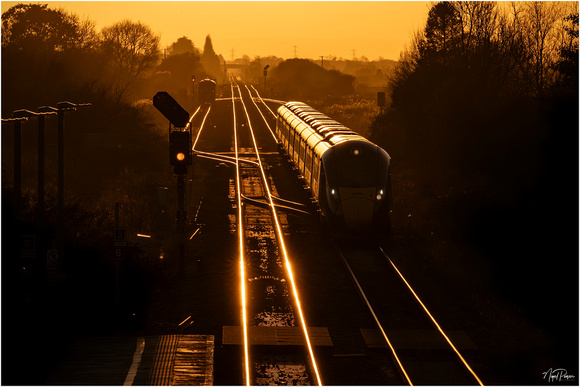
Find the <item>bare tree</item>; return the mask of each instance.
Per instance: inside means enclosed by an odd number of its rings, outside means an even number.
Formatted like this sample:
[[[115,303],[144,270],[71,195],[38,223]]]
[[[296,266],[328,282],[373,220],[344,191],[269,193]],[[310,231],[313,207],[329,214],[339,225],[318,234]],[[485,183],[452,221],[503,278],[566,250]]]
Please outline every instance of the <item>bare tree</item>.
[[[462,53],[468,65],[469,65],[470,54],[477,50],[489,49],[492,39],[496,36],[498,15],[496,3],[492,2],[455,2],[454,5],[458,12],[461,21]]]
[[[138,22],[136,23],[129,20],[125,20],[108,27],[103,28],[101,32],[102,38],[102,51],[112,66],[112,70],[115,78],[117,78],[117,91],[120,98],[129,86],[129,85],[155,66],[161,58],[161,54],[159,42],[160,40],[159,36],[155,35],[149,27]]]
[[[557,60],[559,52],[559,37],[558,21],[562,19],[564,15],[564,8],[556,2],[535,1],[525,3],[523,17],[525,29],[524,30],[526,45],[529,51],[530,59],[528,66],[528,73],[534,83],[535,93],[538,96],[543,96],[545,90],[549,83],[554,80],[555,73],[553,69],[554,64]]]

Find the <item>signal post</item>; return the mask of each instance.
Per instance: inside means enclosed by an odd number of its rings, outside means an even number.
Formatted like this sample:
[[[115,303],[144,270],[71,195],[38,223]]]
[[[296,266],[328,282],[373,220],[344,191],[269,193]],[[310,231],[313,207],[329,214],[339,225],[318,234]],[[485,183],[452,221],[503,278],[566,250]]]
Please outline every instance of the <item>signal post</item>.
[[[192,157],[191,124],[188,132],[187,129],[189,118],[189,113],[184,109],[166,92],[159,92],[154,96],[153,101],[154,106],[170,121],[169,138],[169,159],[170,165],[174,167],[174,172],[177,178],[177,183],[178,205],[176,213],[176,226],[178,238],[179,262],[179,270],[182,271],[185,267],[186,226],[187,220],[187,216],[185,208],[185,177],[187,173],[187,167],[192,165]]]

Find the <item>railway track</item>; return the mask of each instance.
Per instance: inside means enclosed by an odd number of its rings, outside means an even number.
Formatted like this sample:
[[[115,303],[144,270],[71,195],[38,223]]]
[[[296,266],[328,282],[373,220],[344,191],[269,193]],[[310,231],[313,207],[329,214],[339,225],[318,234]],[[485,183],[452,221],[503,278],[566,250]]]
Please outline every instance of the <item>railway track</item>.
[[[269,161],[281,159],[274,134],[270,126],[275,115],[257,95],[255,102],[250,88],[231,85],[232,145],[229,152],[208,152],[200,150],[197,145],[211,107],[206,112],[193,143],[193,150],[197,157],[209,159],[235,167],[235,172],[229,183],[229,197],[235,212],[230,218],[230,229],[237,237],[240,307],[240,326],[238,331],[241,337],[243,364],[243,384],[249,385],[262,384],[278,384],[286,382],[279,380],[282,374],[287,382],[295,384],[322,384],[313,347],[310,340],[306,319],[301,307],[301,302],[290,259],[286,250],[285,241],[287,222],[285,210],[300,211],[299,204],[285,201],[279,197],[272,179],[268,175]],[[282,350],[266,346],[256,347],[265,331],[261,328],[276,328],[280,332],[291,332],[292,340],[299,336],[305,350],[287,349]],[[225,340],[237,330],[224,328]],[[253,123],[249,109],[254,109],[252,116],[259,112],[260,117]],[[258,135],[254,127],[258,125],[263,125]]]
[[[198,158],[212,161],[229,179],[227,190],[232,211],[228,216],[230,235],[235,236],[238,291],[239,326],[223,327],[223,343],[239,345],[243,365],[239,372],[241,384],[322,384],[323,380],[330,384],[481,384],[481,380],[458,359],[473,356],[473,344],[461,329],[445,331],[446,340],[434,326],[440,325],[430,319],[391,260],[377,248],[371,249],[339,248],[342,258],[337,260],[329,239],[305,224],[316,223],[308,204],[308,194],[302,199],[285,200],[288,186],[299,183],[298,175],[278,151],[274,128],[275,112],[267,105],[278,103],[262,99],[255,88],[244,86],[232,85],[230,99],[223,98],[195,113],[190,124],[199,129],[194,134],[194,153]],[[356,305],[355,291],[350,290],[354,297],[341,295],[334,311],[320,304],[318,294],[320,287],[312,285],[312,276],[304,270],[305,265],[318,274],[322,287],[352,277],[368,310]],[[315,347],[309,342],[317,326],[324,326],[332,347]],[[220,146],[199,140],[204,131],[214,131],[220,129]],[[285,169],[296,178],[293,182],[274,178],[276,168]],[[277,335],[278,340],[294,341],[293,345],[272,345],[270,335]],[[292,267],[293,258],[298,258],[302,271],[294,274]],[[342,260],[349,268],[328,269],[333,259],[338,266]],[[304,312],[301,294],[306,298],[306,305],[315,305]],[[227,122],[214,122],[226,115],[230,116]],[[367,370],[364,375],[353,371],[358,368]],[[328,271],[328,277],[324,279],[320,270]],[[277,191],[281,185],[284,189],[282,195]],[[210,112],[219,107],[219,114]],[[450,342],[457,350],[449,348]]]
[[[301,306],[301,302],[290,259],[287,252],[283,227],[287,223],[283,214],[279,214],[274,201],[277,196],[273,186],[267,175],[248,110],[242,94],[244,90],[236,86],[243,113],[239,126],[234,102],[234,131],[236,159],[236,195],[238,210],[237,226],[240,243],[240,277],[243,311],[244,330],[245,379],[247,385],[264,383],[269,374],[268,368],[280,368],[279,361],[272,362],[271,358],[263,359],[259,354],[252,360],[250,348],[249,326],[266,326],[301,327],[306,350],[311,380],[302,382],[322,384],[313,348],[309,336],[307,323]],[[240,148],[253,153],[258,166],[239,162],[240,158],[239,152]],[[297,377],[302,378],[306,377],[306,369],[300,360],[291,362],[291,368],[298,372]],[[239,138],[245,134],[239,129],[245,129],[251,140],[251,150],[242,147]],[[242,198],[251,198],[261,200],[267,204],[267,209],[250,203]],[[232,85],[232,100],[236,91]],[[248,305],[248,300],[252,300],[252,304]],[[248,314],[252,316],[251,321]]]
[[[333,244],[336,251],[343,263],[376,325],[378,329],[364,331],[366,342],[379,347],[385,347],[391,354],[405,383],[410,384],[483,385],[482,381],[462,353],[476,350],[475,346],[462,330],[445,331],[394,262],[385,252],[382,247],[374,248],[341,248]]]

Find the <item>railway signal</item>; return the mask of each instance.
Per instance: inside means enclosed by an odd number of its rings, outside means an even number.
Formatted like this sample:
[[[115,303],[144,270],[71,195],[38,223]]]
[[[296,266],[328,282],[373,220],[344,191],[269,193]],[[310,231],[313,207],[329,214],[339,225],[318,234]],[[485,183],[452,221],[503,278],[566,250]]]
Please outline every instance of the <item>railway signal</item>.
[[[175,174],[185,174],[188,166],[192,164],[191,145],[190,133],[185,131],[174,131],[170,133],[169,144],[170,165],[175,166]]]
[[[158,92],[153,98],[153,105],[170,121],[169,130],[169,151],[170,165],[174,166],[174,172],[177,176],[177,183],[178,205],[176,216],[176,225],[178,240],[179,261],[180,273],[185,266],[185,256],[186,252],[185,235],[187,219],[187,214],[185,208],[185,176],[187,172],[187,166],[192,165],[192,154],[191,133],[192,127],[189,123],[189,113],[166,92]],[[192,75],[192,82],[195,86],[195,75]],[[171,125],[178,129],[171,131]],[[189,131],[185,129],[189,124]]]
[[[186,127],[189,120],[189,113],[174,99],[166,92],[158,92],[153,98],[153,103],[156,108],[176,127],[182,128]]]

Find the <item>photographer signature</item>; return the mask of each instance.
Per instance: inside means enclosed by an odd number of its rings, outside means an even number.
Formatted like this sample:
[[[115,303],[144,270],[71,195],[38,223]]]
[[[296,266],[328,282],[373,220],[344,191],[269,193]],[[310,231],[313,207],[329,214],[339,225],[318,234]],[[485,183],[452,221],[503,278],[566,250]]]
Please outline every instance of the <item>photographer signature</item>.
[[[568,375],[567,370],[562,368],[553,369],[551,368],[547,371],[542,373],[544,380],[548,379],[548,382],[552,382],[571,381],[575,380],[575,376],[573,375]]]

